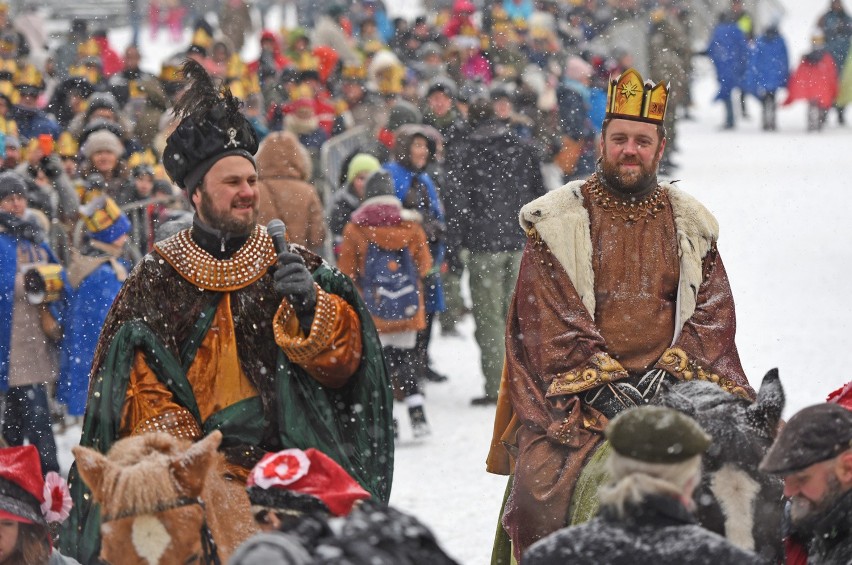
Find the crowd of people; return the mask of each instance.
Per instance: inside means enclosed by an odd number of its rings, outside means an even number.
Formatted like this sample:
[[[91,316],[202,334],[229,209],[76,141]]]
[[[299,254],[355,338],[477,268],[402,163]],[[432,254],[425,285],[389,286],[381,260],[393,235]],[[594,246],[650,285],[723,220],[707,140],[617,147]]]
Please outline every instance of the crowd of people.
[[[386,504],[392,480],[394,439],[400,436],[391,403],[404,401],[415,438],[430,435],[423,384],[448,380],[430,366],[429,345],[434,329],[452,337],[467,309],[460,293],[462,274],[467,269],[484,390],[470,404],[498,409],[488,471],[512,476],[501,520],[515,558],[552,559],[536,542],[561,528],[581,466],[607,434],[617,453],[638,441],[617,427],[667,381],[701,379],[753,400],[734,342],[735,314],[713,216],[690,195],[656,178],[676,170],[677,120],[689,116],[692,57],[689,7],[675,0],[570,2],[511,0],[479,7],[466,0],[437,4],[430,16],[390,19],[378,0],[310,7],[299,12],[301,28],[261,31],[259,57],[245,62],[240,55],[251,26],[247,3],[223,1],[216,27],[195,9],[189,47],[164,61],[157,75],[143,70],[136,42],[117,54],[106,33],[78,19],[43,61],[32,55],[41,35],[0,3],[0,368],[4,440],[15,447],[29,443],[38,454],[39,474],[60,471],[52,427],[56,420],[84,420],[81,444],[105,453],[122,437],[160,430],[195,441],[220,429],[230,475],[252,485],[253,470],[269,454],[287,448],[316,449],[364,492],[364,497]],[[832,106],[842,123],[851,20],[837,0],[819,22],[822,40],[788,79],[786,48],[775,24],[758,31],[740,0],[731,0],[705,51],[717,67],[727,129],[735,127],[734,91],[761,99],[764,129],[774,131],[777,90],[811,104],[809,129],[821,129]],[[71,473],[72,510],[59,548],[87,563],[97,557],[99,518],[75,469]],[[796,467],[768,457],[767,472],[787,475],[830,458],[840,484],[830,495],[846,501],[852,480],[845,435]],[[707,446],[702,431],[686,423],[690,448],[675,463],[689,462],[673,488],[682,503],[693,493],[695,464]],[[179,2],[150,2],[150,35],[163,20],[177,38],[188,15]],[[835,86],[830,97],[814,94],[808,68],[819,67]],[[270,509],[263,517],[285,531],[292,512]],[[543,165],[552,164],[565,186],[549,192]],[[308,550],[338,542],[323,524]],[[686,522],[690,506],[649,506]],[[629,517],[622,500],[604,521]],[[427,532],[417,538],[448,562]],[[46,526],[40,515],[9,520]],[[325,525],[329,510],[321,504],[318,520]],[[658,451],[637,458],[654,465]],[[813,551],[837,551],[820,541]],[[340,157],[331,171],[329,151]]]

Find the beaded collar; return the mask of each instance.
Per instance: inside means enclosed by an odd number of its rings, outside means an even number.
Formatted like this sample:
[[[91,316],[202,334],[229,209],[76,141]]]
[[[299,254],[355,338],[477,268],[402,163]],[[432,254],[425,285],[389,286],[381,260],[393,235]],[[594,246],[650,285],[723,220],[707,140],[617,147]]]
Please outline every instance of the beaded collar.
[[[597,174],[590,177],[588,187],[590,198],[594,204],[602,209],[614,219],[619,218],[627,222],[635,222],[643,218],[655,218],[657,213],[661,212],[665,207],[664,191],[659,185],[647,196],[639,201],[632,201],[621,198],[605,188]]]
[[[155,245],[155,250],[185,279],[194,285],[206,290],[225,292],[242,288],[256,281],[266,273],[267,268],[274,264],[277,257],[272,240],[267,234],[264,226],[256,225],[245,244],[229,259],[221,260],[215,258],[193,241],[189,229],[185,229]]]

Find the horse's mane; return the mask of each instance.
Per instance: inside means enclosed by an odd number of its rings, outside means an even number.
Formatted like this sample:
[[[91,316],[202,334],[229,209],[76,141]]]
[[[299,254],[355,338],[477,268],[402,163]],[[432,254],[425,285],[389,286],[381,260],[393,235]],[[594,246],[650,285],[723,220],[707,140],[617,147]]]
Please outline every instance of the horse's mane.
[[[103,479],[103,491],[99,500],[104,514],[115,515],[122,513],[146,513],[151,512],[164,502],[170,502],[186,494],[179,492],[170,472],[170,463],[174,457],[184,453],[192,443],[164,433],[150,433],[131,437],[115,444],[106,457],[114,464],[106,467]]]

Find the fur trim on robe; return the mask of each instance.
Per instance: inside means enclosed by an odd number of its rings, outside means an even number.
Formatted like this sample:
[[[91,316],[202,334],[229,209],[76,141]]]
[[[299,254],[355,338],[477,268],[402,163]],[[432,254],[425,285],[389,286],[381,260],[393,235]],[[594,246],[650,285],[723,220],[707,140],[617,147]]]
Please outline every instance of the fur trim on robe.
[[[592,249],[589,214],[584,206],[581,188],[586,181],[577,179],[525,205],[519,213],[520,226],[527,232],[534,228],[565,270],[589,313],[594,319],[596,306],[594,273],[592,265]],[[677,235],[678,253],[680,260],[680,275],[678,295],[678,319],[676,323],[675,340],[684,323],[695,312],[698,290],[702,281],[702,260],[718,239],[719,229],[718,223],[712,214],[692,196],[668,183],[660,183],[666,191],[672,208]]]

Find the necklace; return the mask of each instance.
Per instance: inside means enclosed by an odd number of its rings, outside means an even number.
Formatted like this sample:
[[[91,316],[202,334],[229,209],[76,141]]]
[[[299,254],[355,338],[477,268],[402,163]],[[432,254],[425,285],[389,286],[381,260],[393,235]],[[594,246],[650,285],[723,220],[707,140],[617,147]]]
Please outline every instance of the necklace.
[[[665,207],[662,189],[658,186],[647,196],[640,201],[630,200],[625,200],[614,195],[604,188],[596,174],[589,184],[589,193],[592,201],[606,212],[612,215],[613,219],[619,218],[627,222],[634,222],[647,217],[655,218],[657,213],[662,211]]]

